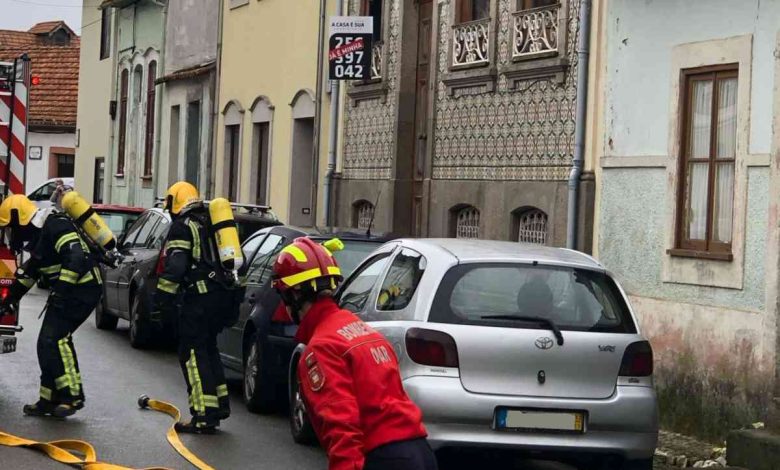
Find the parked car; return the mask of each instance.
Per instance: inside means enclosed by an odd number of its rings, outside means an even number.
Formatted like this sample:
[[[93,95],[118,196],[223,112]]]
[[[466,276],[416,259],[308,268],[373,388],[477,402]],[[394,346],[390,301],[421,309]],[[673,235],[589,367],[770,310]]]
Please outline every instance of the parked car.
[[[129,338],[132,346],[138,348],[148,347],[156,340],[170,339],[175,333],[175,322],[171,319],[156,317],[153,311],[153,296],[156,285],[161,251],[170,226],[170,216],[160,208],[147,209],[129,228],[119,242],[119,250],[124,258],[117,268],[103,268],[104,295],[95,312],[95,321],[97,328],[107,330],[116,328],[119,318],[130,321]],[[234,214],[239,230],[239,237],[244,240],[260,229],[280,224],[273,213],[259,206],[241,205],[234,205],[236,210]]]
[[[279,252],[298,237],[308,236],[316,241],[324,242],[337,237],[344,243],[344,249],[333,253],[345,276],[351,273],[366,256],[388,239],[387,237],[355,232],[334,230],[328,233],[285,226],[277,226],[260,231],[242,244],[245,257],[248,262],[246,296],[240,308],[240,317],[236,325],[223,331],[218,339],[223,364],[229,369],[242,374],[245,403],[251,412],[268,412],[286,404],[289,362],[297,343],[294,338],[297,328],[284,313],[280,298],[271,286],[272,266]]]
[[[61,180],[65,186],[69,186],[73,188],[75,184],[74,178],[69,178],[56,178],[50,179],[40,185],[28,193],[28,198],[39,208],[44,208],[51,207],[53,204],[50,199],[52,195],[53,195],[57,185],[57,181]]]
[[[535,455],[603,464],[608,468],[650,470],[658,433],[657,399],[653,386],[653,359],[651,347],[641,333],[624,291],[602,265],[587,255],[568,250],[505,242],[454,240],[400,240],[385,244],[362,263],[336,294],[340,307],[351,310],[388,338],[396,349],[405,390],[423,411],[431,445],[435,450],[476,448],[528,452]],[[305,408],[297,391],[296,366],[303,346],[299,346],[290,361],[291,428],[297,441],[307,427]]]
[[[117,240],[120,240],[124,233],[140,216],[144,212],[144,208],[116,205],[101,205],[97,204],[92,206],[95,211],[102,217],[114,234]],[[41,277],[37,282],[37,286],[42,289],[49,289],[49,282],[46,277]]]
[[[144,208],[118,205],[95,204],[92,207],[103,219],[115,235],[116,239],[119,240],[127,230],[144,212]]]

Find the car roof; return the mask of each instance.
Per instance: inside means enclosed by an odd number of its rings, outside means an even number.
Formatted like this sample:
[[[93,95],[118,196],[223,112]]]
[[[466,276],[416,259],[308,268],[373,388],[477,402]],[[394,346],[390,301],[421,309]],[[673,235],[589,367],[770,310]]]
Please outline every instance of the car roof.
[[[93,204],[92,206],[96,211],[111,212],[118,212],[139,214],[143,213],[146,209],[139,207],[128,206],[109,204]]]
[[[383,243],[398,238],[391,234],[379,233],[370,235],[365,232],[356,229],[332,228],[301,227],[289,225],[280,225],[272,229],[273,233],[277,233],[289,238],[308,236],[316,240],[321,240],[334,238],[338,238],[345,241],[364,241],[376,243]]]
[[[536,262],[543,264],[573,266],[599,270],[605,269],[601,264],[589,255],[570,249],[550,247],[533,244],[513,242],[484,240],[450,239],[404,239],[399,241],[405,246],[425,253],[437,251],[457,259],[459,263],[482,262]]]

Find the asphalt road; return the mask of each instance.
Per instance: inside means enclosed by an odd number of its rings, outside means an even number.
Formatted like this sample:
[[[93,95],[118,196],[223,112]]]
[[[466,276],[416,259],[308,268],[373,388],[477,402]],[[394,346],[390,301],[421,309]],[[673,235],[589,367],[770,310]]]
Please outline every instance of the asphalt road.
[[[132,349],[127,338],[127,324],[121,321],[118,330],[111,332],[97,330],[91,316],[73,337],[80,364],[87,400],[85,408],[65,421],[25,417],[21,411],[23,404],[36,401],[39,385],[39,372],[35,348],[40,321],[36,318],[44,305],[47,292],[36,289],[23,299],[21,318],[25,331],[19,335],[18,352],[0,355],[0,431],[39,441],[78,439],[90,442],[96,448],[100,461],[136,468],[159,466],[175,469],[192,469],[166,442],[165,434],[172,420],[164,414],[137,408],[138,395],[144,394],[173,403],[186,413],[187,401],[185,384],[174,351],[141,351]],[[291,440],[286,416],[262,416],[249,413],[243,405],[239,388],[231,385],[233,416],[223,424],[221,432],[214,436],[183,436],[182,441],[199,457],[217,469],[326,469],[325,455],[319,448],[298,446]],[[68,468],[32,450],[0,447],[0,469],[61,469]],[[570,470],[567,466],[543,462],[500,462],[500,468]],[[499,468],[486,462],[491,459],[488,455],[471,457],[477,461],[456,466],[462,468]],[[440,470],[450,470],[455,467],[450,462]]]

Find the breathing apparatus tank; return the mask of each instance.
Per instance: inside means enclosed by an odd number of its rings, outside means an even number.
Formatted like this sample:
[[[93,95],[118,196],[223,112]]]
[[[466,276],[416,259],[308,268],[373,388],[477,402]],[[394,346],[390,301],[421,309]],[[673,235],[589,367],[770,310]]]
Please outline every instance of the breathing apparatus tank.
[[[223,268],[236,274],[243,264],[243,254],[241,247],[239,236],[231,205],[227,199],[223,198],[218,198],[213,200],[209,204],[209,214],[211,227],[217,247],[220,262]]]
[[[76,191],[68,191],[62,198],[61,204],[63,209],[87,235],[94,242],[108,252],[116,248],[116,240],[114,234],[102,218],[95,211],[88,202],[81,197]]]

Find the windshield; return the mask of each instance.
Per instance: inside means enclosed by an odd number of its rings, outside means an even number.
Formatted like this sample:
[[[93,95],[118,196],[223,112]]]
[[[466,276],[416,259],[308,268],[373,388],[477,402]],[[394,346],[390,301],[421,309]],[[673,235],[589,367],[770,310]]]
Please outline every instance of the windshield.
[[[430,320],[436,322],[522,328],[548,328],[538,322],[523,320],[517,317],[538,317],[553,321],[561,330],[635,333],[636,329],[623,297],[613,280],[603,273],[575,268],[519,264],[467,264],[452,268],[445,276],[435,298]]]
[[[102,212],[97,211],[99,214],[118,239],[122,236],[126,228],[130,226],[134,221],[138,219],[141,214],[139,213]]]
[[[334,252],[333,254],[342,272],[344,278],[348,277],[364,259],[380,245],[378,243],[367,241],[354,241],[342,240],[345,246],[343,250]]]

